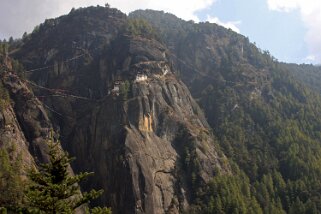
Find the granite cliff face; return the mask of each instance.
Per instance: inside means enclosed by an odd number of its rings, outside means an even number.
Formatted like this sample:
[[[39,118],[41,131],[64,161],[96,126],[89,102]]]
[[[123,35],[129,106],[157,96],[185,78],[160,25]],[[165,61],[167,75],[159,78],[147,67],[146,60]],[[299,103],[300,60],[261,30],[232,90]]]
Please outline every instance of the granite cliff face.
[[[3,76],[3,81],[4,85],[10,93],[11,100],[13,101],[13,108],[9,107],[9,112],[14,111],[16,119],[14,119],[15,122],[11,121],[16,125],[19,126],[20,131],[17,131],[18,134],[22,132],[28,145],[30,152],[34,158],[41,162],[46,161],[46,147],[44,142],[48,139],[52,126],[48,116],[42,104],[28,88],[20,79],[19,77],[12,73],[8,73]]]
[[[74,171],[94,171],[95,175],[80,186],[84,190],[104,188],[105,192],[95,204],[111,206],[114,213],[287,213],[316,213],[321,209],[320,192],[314,190],[321,189],[321,146],[320,142],[321,112],[321,99],[317,72],[314,79],[305,74],[309,73],[305,66],[290,65],[278,62],[269,52],[260,50],[245,37],[215,24],[186,22],[170,14],[149,10],[132,12],[128,17],[116,9],[98,6],[73,10],[67,15],[54,19],[47,20],[24,38],[11,44],[10,55],[21,62],[25,69],[5,58],[6,70],[0,65],[2,85],[10,92],[11,104],[2,109],[0,117],[0,146],[17,144],[17,151],[13,156],[23,155],[25,166],[45,160],[43,143],[46,139],[48,131],[53,128],[64,149],[77,158],[72,165]],[[20,78],[10,71],[18,66]],[[300,73],[293,75],[293,70]]]
[[[26,75],[28,79],[29,85],[46,106],[54,125],[59,132],[63,146],[71,155],[77,157],[72,167],[76,171],[94,171],[96,175],[81,187],[85,189],[103,188],[105,193],[98,203],[112,207],[113,213],[179,213],[188,209],[190,203],[194,201],[198,193],[210,179],[218,173],[229,174],[230,170],[225,157],[218,147],[202,112],[185,85],[176,76],[177,71],[172,65],[167,48],[158,40],[142,35],[129,35],[121,30],[127,18],[117,10],[98,7],[78,10],[55,20],[50,20],[40,27],[38,32],[34,32],[15,53],[16,58],[22,62],[27,69]],[[56,37],[52,37],[52,32],[77,26],[85,26],[90,30],[95,22],[94,31],[84,31],[80,35],[76,29],[62,39],[63,32]],[[29,139],[36,142],[39,136],[26,127],[26,133],[33,133]],[[22,114],[21,118],[28,124],[28,120]],[[73,20],[78,20],[79,24],[73,24]]]
[[[261,50],[251,43],[248,38],[214,24],[185,22],[172,15],[159,11],[145,10],[132,12],[129,17],[146,19],[158,30],[165,43],[170,50],[173,65],[180,73],[180,77],[204,111],[205,116],[227,157],[235,162],[250,179],[250,186],[262,210],[257,209],[254,213],[267,212],[275,213],[284,212],[288,213],[297,212],[300,203],[302,208],[300,212],[313,212],[308,210],[314,205],[314,210],[320,211],[320,193],[313,191],[320,188],[320,178],[321,168],[314,168],[321,165],[320,127],[320,108],[321,104],[320,93],[320,68],[315,66],[280,63],[267,51]],[[299,197],[288,200],[292,194],[291,190],[293,183],[301,183],[303,187],[294,194]],[[270,186],[274,188],[267,197],[263,196],[266,191],[261,188]],[[215,196],[222,183],[213,190]],[[277,180],[283,182],[283,187],[279,188]],[[209,213],[221,212],[219,208]],[[271,182],[263,181],[269,177]],[[225,196],[216,198],[217,202]],[[248,209],[243,213],[252,213]],[[226,213],[232,212],[225,209]]]
[[[4,69],[1,73],[1,83],[0,81],[1,92],[8,94],[5,100],[1,96],[0,100],[1,104],[0,113],[0,148],[7,152],[10,161],[13,165],[17,163],[19,167],[13,173],[21,179],[22,183],[17,185],[25,185],[24,181],[28,180],[28,174],[31,169],[37,169],[40,165],[49,161],[48,149],[48,141],[53,139],[58,141],[58,136],[54,129],[47,113],[46,105],[41,102],[33,93],[29,87],[29,81],[18,76],[11,66],[11,59],[7,58],[7,62],[0,66]],[[84,207],[80,207],[75,210],[75,213],[85,213]],[[14,194],[20,191],[22,193],[25,189],[14,189]],[[69,173],[73,174],[72,168],[69,168]],[[24,201],[20,196],[15,199]],[[7,201],[10,203],[21,203],[19,202]],[[60,144],[56,145],[61,149],[62,149]]]
[[[183,158],[186,149],[190,149],[199,162],[198,168],[201,182],[207,182],[214,174],[214,165],[224,172],[228,172],[228,166],[223,164],[224,157],[219,155],[212,139],[206,122],[199,108],[182,82],[178,81],[173,74],[170,65],[165,56],[164,47],[156,41],[138,38],[121,38],[122,44],[115,43],[121,56],[113,52],[111,58],[103,56],[100,62],[105,62],[111,71],[119,71],[112,74],[109,84],[114,85],[110,94],[102,99],[88,116],[74,128],[75,132],[71,137],[70,149],[76,151],[73,153],[86,158],[88,153],[92,156],[86,160],[88,169],[93,167],[96,174],[95,183],[104,187],[108,192],[107,200],[111,200],[114,212],[125,213],[158,213],[171,212],[176,213],[187,207],[192,198],[190,190],[187,183],[190,182],[190,172],[183,167],[184,162]],[[116,82],[120,84],[120,92],[113,94],[113,89],[117,88]],[[128,92],[121,89],[125,83],[129,83]],[[112,65],[114,60],[119,60],[120,64]],[[120,208],[122,204],[127,204],[126,209]],[[79,167],[83,164],[82,160],[78,160]],[[182,132],[188,141],[181,138]],[[188,148],[188,143],[192,144],[192,148]],[[145,57],[144,61],[139,59]]]
[[[11,106],[7,106],[6,108],[1,111],[0,118],[0,128],[1,132],[0,139],[0,148],[2,148],[10,151],[13,147],[15,149],[10,152],[13,160],[17,160],[20,156],[24,157],[22,160],[23,169],[21,173],[25,175],[27,169],[34,165],[34,159],[29,150],[29,144],[26,139],[17,119],[14,111]]]
[[[1,75],[1,87],[9,93],[8,100],[4,103],[0,112],[0,147],[9,151],[10,157],[13,160],[21,159],[22,164],[21,173],[24,177],[28,170],[40,163],[46,162],[48,159],[46,151],[47,151],[47,147],[45,141],[47,141],[52,127],[50,120],[42,104],[23,81],[11,70],[4,66],[5,68]]]

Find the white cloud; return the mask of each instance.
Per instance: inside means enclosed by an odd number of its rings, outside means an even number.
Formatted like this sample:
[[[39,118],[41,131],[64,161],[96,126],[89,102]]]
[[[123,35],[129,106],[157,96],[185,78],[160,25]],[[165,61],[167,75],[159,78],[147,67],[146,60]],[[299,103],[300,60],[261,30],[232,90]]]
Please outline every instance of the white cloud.
[[[238,28],[238,25],[242,24],[240,20],[236,21],[231,21],[225,22],[221,21],[218,17],[212,17],[208,15],[207,17],[207,21],[209,21],[211,23],[215,23],[224,27],[228,29],[230,29],[238,33],[240,33],[240,29]]]
[[[172,13],[185,20],[193,20],[197,22],[199,20],[195,13],[203,9],[210,7],[216,0],[137,0],[31,0],[33,1],[25,0],[1,0],[0,15],[0,38],[12,36],[19,37],[26,31],[31,32],[35,25],[39,24],[45,20],[43,19],[56,17],[60,15],[68,13],[72,7],[78,8],[79,7],[84,7],[92,5],[103,5],[108,2],[113,7],[115,7],[126,13],[128,13],[137,9],[150,9],[161,10]]]
[[[321,62],[321,36],[320,38],[321,32],[321,0],[267,0],[269,8],[272,10],[283,12],[289,12],[294,10],[298,10],[300,12],[301,18],[304,24],[307,29],[307,32],[305,36],[305,41],[307,44],[310,55],[315,57],[316,62]]]
[[[297,0],[268,0],[268,3],[269,9],[273,10],[280,11],[288,12],[298,7]]]
[[[312,62],[312,63],[316,61],[316,57],[313,55],[307,55],[309,56],[305,57],[304,61]]]

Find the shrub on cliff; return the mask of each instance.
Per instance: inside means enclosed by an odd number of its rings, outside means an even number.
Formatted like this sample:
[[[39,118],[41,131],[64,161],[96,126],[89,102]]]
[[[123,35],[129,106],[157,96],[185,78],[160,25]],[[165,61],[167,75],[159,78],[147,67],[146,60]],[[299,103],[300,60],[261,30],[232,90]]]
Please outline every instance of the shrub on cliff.
[[[72,159],[64,152],[60,149],[57,142],[49,141],[49,162],[46,164],[42,164],[39,171],[33,170],[30,172],[29,177],[32,183],[27,187],[26,196],[27,203],[25,208],[26,212],[33,213],[73,213],[75,209],[79,208],[80,206],[88,204],[92,200],[98,197],[102,194],[102,190],[97,191],[92,189],[90,192],[81,192],[78,183],[94,173],[85,172],[72,176],[68,168]],[[96,213],[107,214],[111,213],[110,209],[97,207],[91,210],[87,208],[87,212]]]

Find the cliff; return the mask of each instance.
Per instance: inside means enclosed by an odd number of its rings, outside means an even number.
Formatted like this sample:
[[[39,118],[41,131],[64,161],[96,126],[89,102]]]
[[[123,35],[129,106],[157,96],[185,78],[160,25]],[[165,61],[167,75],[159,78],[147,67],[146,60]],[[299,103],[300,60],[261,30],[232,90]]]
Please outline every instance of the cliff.
[[[114,213],[180,213],[187,209],[195,200],[199,191],[218,173],[229,174],[230,168],[225,157],[218,146],[202,112],[185,85],[175,75],[176,71],[169,59],[167,48],[155,38],[129,34],[120,23],[127,23],[126,18],[114,10],[100,7],[77,11],[53,21],[47,22],[34,33],[14,55],[26,66],[29,86],[48,108],[55,127],[59,127],[61,140],[64,148],[77,159],[72,166],[75,171],[94,171],[96,175],[81,187],[85,189],[103,188],[105,193],[98,203],[111,206]],[[86,31],[80,39],[76,29],[83,25],[90,29],[94,20],[101,18],[102,15],[108,21],[95,23],[95,32]],[[62,40],[63,31],[57,38],[49,36],[61,28],[68,29],[72,26],[75,30]],[[81,19],[83,24],[73,25],[74,19]],[[74,45],[74,49],[64,50],[69,45]],[[35,44],[37,37],[42,39]],[[34,136],[31,140],[35,141],[38,137]],[[45,50],[43,44],[47,44]]]
[[[132,12],[128,17],[116,9],[100,7],[74,9],[67,15],[54,19],[47,20],[22,40],[12,46],[9,53],[24,65],[25,69],[19,73],[26,80],[21,80],[13,74],[6,72],[2,79],[13,101],[18,104],[4,110],[6,117],[18,122],[25,147],[20,150],[29,149],[25,157],[42,157],[41,148],[47,130],[54,127],[64,149],[77,158],[72,166],[75,171],[94,171],[96,175],[80,186],[84,191],[93,188],[105,189],[104,196],[94,203],[112,207],[113,213],[264,213],[293,213],[299,210],[303,213],[317,213],[321,208],[320,193],[315,189],[320,189],[321,163],[320,129],[321,125],[321,97],[319,93],[318,73],[312,79],[308,77],[306,67],[280,63],[266,51],[260,50],[245,37],[215,24],[186,22],[170,14],[149,10]]]

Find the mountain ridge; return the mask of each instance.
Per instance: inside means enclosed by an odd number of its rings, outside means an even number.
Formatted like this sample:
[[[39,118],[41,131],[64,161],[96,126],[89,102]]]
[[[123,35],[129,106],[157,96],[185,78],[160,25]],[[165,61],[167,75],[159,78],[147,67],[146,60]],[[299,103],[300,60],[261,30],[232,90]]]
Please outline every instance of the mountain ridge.
[[[100,7],[90,7],[71,11],[68,15],[47,21],[13,48],[12,55],[22,63],[27,70],[24,74],[34,92],[51,111],[49,115],[54,127],[59,127],[63,148],[77,158],[73,166],[74,171],[95,171],[95,177],[83,185],[84,189],[103,187],[106,191],[99,203],[111,206],[114,213],[199,213],[220,213],[224,212],[253,213],[316,213],[321,210],[319,192],[313,189],[320,189],[321,161],[320,128],[321,100],[317,85],[306,80],[292,70],[301,70],[297,65],[281,64],[266,51],[261,51],[245,37],[215,24],[186,22],[172,15],[150,10],[132,12],[128,17],[115,9]]]

